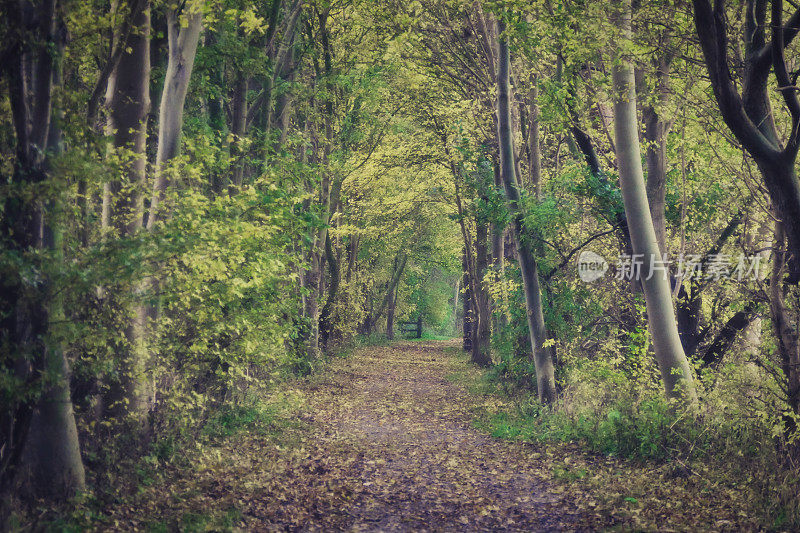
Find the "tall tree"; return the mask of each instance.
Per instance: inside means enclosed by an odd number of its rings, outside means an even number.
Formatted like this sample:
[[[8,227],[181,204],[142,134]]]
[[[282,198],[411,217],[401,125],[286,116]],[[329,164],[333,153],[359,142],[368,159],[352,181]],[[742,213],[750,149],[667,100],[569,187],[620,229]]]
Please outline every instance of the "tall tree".
[[[499,54],[497,76],[497,119],[501,174],[509,208],[513,222],[513,230],[524,290],[531,346],[536,370],[537,388],[539,400],[544,403],[552,403],[556,398],[555,373],[552,352],[552,348],[546,344],[548,334],[544,320],[541,291],[539,283],[538,267],[530,241],[526,238],[519,186],[515,173],[515,165],[510,103],[510,54],[505,22],[501,16],[498,21],[499,47]]]
[[[85,488],[85,478],[70,394],[68,365],[63,348],[52,332],[52,323],[63,319],[61,300],[50,274],[52,270],[37,261],[37,251],[48,250],[60,257],[61,237],[54,218],[61,198],[48,199],[34,192],[49,179],[49,155],[58,150],[60,143],[58,126],[53,125],[54,83],[57,79],[61,57],[57,40],[56,0],[43,0],[32,5],[26,2],[4,2],[0,8],[12,31],[11,41],[3,66],[8,79],[16,154],[10,183],[12,194],[6,196],[0,233],[3,245],[18,254],[23,261],[29,261],[30,272],[42,272],[45,278],[33,283],[26,279],[25,267],[0,283],[0,299],[3,303],[0,324],[0,340],[3,346],[3,365],[9,365],[10,374],[26,385],[39,384],[38,395],[18,398],[3,407],[0,482],[0,490],[6,491],[13,482],[24,451],[29,454],[33,471],[31,480],[35,493],[65,498]],[[30,25],[26,15],[31,12],[37,13],[34,23]]]
[[[662,256],[648,205],[638,133],[634,71],[630,59],[624,55],[615,60],[612,74],[614,94],[615,143],[624,205],[629,227],[634,257],[642,259],[641,282],[645,295],[648,319],[654,350],[666,392],[669,397],[678,399],[684,395],[691,400],[695,395],[691,370],[679,338],[668,278],[659,269]],[[617,4],[619,12],[616,16],[621,38],[627,41],[631,40],[631,0],[623,0]]]
[[[160,204],[164,199],[169,183],[169,175],[165,166],[179,154],[181,133],[183,125],[184,106],[203,23],[204,0],[190,0],[183,3],[169,6],[167,10],[168,45],[168,60],[158,117],[158,146],[156,160],[156,170],[153,191],[147,223],[147,229],[153,228],[159,215]]]
[[[800,282],[800,184],[796,176],[795,163],[800,145],[800,102],[794,80],[788,69],[784,51],[800,30],[800,7],[784,22],[783,0],[746,0],[744,9],[745,17],[743,35],[744,67],[737,70],[742,73],[741,94],[736,86],[729,62],[728,17],[725,0],[716,0],[712,6],[710,0],[694,0],[694,19],[712,88],[724,121],[744,148],[753,158],[784,226],[787,242],[787,266],[790,282]],[[782,139],[777,128],[770,98],[770,72],[774,73],[777,89],[791,118],[791,127],[786,138]],[[771,5],[769,23],[767,19],[767,7]],[[768,40],[767,27],[772,30]]]
[[[131,31],[116,38],[124,39],[123,50],[115,68],[109,77],[105,104],[108,109],[106,131],[111,140],[116,154],[122,162],[121,178],[107,183],[104,188],[102,222],[106,228],[115,230],[116,236],[123,238],[129,237],[142,228],[144,211],[143,198],[147,166],[146,153],[147,119],[150,109],[150,4],[148,0],[141,0],[129,14]],[[148,395],[145,372],[146,354],[144,343],[145,316],[143,308],[116,301],[114,305],[122,305],[123,334],[114,347],[120,366],[118,382],[112,383],[105,399],[105,408],[111,417],[121,419],[128,414],[139,418],[145,417],[148,407]],[[114,289],[105,292],[113,299],[118,295]]]

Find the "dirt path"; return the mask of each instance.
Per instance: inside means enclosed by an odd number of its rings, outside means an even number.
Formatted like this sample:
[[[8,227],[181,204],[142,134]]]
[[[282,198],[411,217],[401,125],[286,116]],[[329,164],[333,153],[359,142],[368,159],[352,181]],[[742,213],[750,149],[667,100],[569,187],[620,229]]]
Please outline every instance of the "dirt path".
[[[742,488],[679,472],[674,464],[637,464],[612,457],[588,453],[578,444],[551,442],[532,444],[495,439],[472,425],[473,420],[509,407],[500,396],[470,389],[479,382],[480,372],[466,362],[453,342],[401,342],[391,346],[362,348],[345,358],[336,358],[310,378],[281,383],[252,407],[245,402],[234,426],[238,429],[220,437],[205,437],[166,460],[143,460],[134,493],[106,495],[94,505],[99,514],[87,517],[86,529],[124,531],[536,531],[760,531],[759,521],[742,507]]]
[[[537,471],[519,446],[493,439],[470,426],[470,411],[474,400],[460,387],[447,380],[457,362],[445,343],[407,342],[388,347],[361,349],[347,359],[338,360],[309,390],[312,422],[317,440],[312,454],[287,473],[295,479],[309,481],[306,471],[318,474],[305,492],[300,487],[298,499],[273,515],[250,514],[248,524],[255,528],[298,527],[305,530],[339,528],[355,531],[486,530],[572,530],[579,526],[570,505],[533,473]]]
[[[537,447],[493,439],[471,425],[477,405],[492,399],[471,394],[448,377],[478,372],[456,356],[455,344],[444,342],[402,342],[391,346],[362,348],[346,358],[333,359],[328,368],[284,391],[277,405],[292,406],[261,425],[222,440],[217,446],[203,444],[189,462],[177,463],[159,471],[163,482],[140,488],[137,496],[114,503],[100,528],[127,531],[509,531],[593,530],[610,522],[576,511],[572,491],[551,480],[550,453]]]

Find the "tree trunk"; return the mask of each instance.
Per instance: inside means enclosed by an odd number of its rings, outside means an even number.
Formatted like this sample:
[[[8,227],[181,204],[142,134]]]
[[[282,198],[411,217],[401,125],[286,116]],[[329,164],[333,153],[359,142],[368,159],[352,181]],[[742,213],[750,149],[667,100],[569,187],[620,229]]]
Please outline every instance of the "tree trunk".
[[[529,112],[528,139],[528,162],[531,186],[533,193],[537,199],[541,199],[542,194],[541,185],[541,160],[539,124],[538,87],[538,76],[534,73],[531,81],[532,85],[529,95],[529,104],[530,108]]]
[[[332,95],[328,95],[324,102],[324,111],[321,116],[324,129],[324,139],[320,142],[315,131],[311,134],[313,141],[312,164],[318,165],[321,175],[321,181],[317,197],[318,206],[321,210],[325,226],[319,229],[313,239],[309,253],[308,289],[309,293],[306,299],[308,313],[305,318],[312,322],[306,333],[307,356],[314,359],[320,355],[319,302],[322,293],[321,289],[324,282],[325,244],[328,237],[328,227],[336,207],[335,192],[332,187],[331,170],[328,163],[333,139],[333,104]],[[318,13],[325,68],[323,81],[327,84],[331,82],[330,77],[332,73],[332,59],[327,25],[328,11],[322,11]],[[365,327],[371,329],[373,324],[365,322]],[[317,72],[319,78],[324,73]],[[314,193],[311,188],[308,193]]]
[[[646,192],[653,223],[660,249],[662,254],[668,254],[667,243],[665,213],[665,201],[667,170],[667,138],[672,122],[664,119],[663,114],[669,101],[670,91],[670,72],[672,57],[669,47],[669,38],[659,40],[659,50],[652,62],[654,68],[655,86],[655,94],[645,96],[642,108],[642,115],[645,126],[643,135],[646,142],[645,149],[645,155],[647,170]]]
[[[472,341],[474,325],[474,317],[472,287],[472,282],[470,279],[470,271],[467,256],[467,248],[465,247],[462,257],[464,294],[463,303],[463,341],[462,346],[464,351],[471,352],[472,348]]]
[[[689,357],[693,356],[696,350],[698,345],[702,339],[700,333],[700,315],[703,301],[702,294],[699,285],[694,279],[689,282],[689,290],[687,291],[685,285],[680,285],[676,301],[676,317],[679,336],[685,354]]]
[[[85,474],[70,393],[70,375],[66,356],[60,344],[52,342],[46,348],[45,365],[52,381],[42,395],[32,419],[28,439],[27,460],[31,466],[31,483],[36,495],[67,499],[71,495],[85,490]],[[50,321],[64,320],[63,309],[60,298],[55,297],[50,304]]]
[[[44,277],[38,291],[27,290],[20,278],[0,280],[0,341],[19,357],[9,369],[28,386],[44,376],[43,388],[34,408],[30,398],[15,399],[17,405],[4,405],[1,450],[0,491],[6,492],[13,481],[24,449],[32,470],[32,487],[37,496],[67,498],[85,488],[84,472],[69,390],[69,374],[66,358],[59,341],[52,336],[51,323],[64,320],[60,292],[49,277]],[[23,185],[42,183],[47,179],[48,163],[44,156],[46,152],[60,150],[60,130],[50,122],[53,111],[53,85],[60,82],[60,54],[55,50],[62,47],[56,36],[56,0],[47,0],[40,6],[39,25],[19,37],[22,41],[14,45],[6,58],[12,117],[16,136],[16,158],[11,183]],[[41,198],[21,198],[13,196],[5,199],[4,216],[0,224],[0,235],[10,248],[22,256],[34,249],[49,249],[58,260],[62,258],[61,232],[49,218],[59,211],[61,198],[57,197],[50,201],[46,210]],[[0,11],[14,28],[25,28],[24,3],[9,3],[0,6]],[[29,64],[36,75],[32,87],[28,87],[26,68]],[[38,270],[42,265],[30,265]]]
[[[454,290],[453,307],[453,316],[454,320],[453,331],[457,331],[458,327],[458,310],[459,300],[461,289],[461,278],[456,278],[455,286]]]
[[[512,226],[523,283],[532,350],[536,370],[537,388],[539,400],[544,403],[552,403],[555,399],[556,393],[552,349],[545,346],[547,332],[544,321],[541,294],[538,276],[538,267],[528,240],[523,237],[524,226],[520,203],[520,195],[515,175],[513,142],[511,129],[509,72],[510,68],[510,54],[507,40],[503,35],[505,31],[505,22],[500,19],[498,32],[501,36],[497,81],[498,92],[497,103],[498,125],[498,142],[500,149],[501,173],[508,204],[513,220]]]
[[[329,231],[326,236],[325,247],[326,260],[328,267],[330,280],[327,298],[320,314],[320,330],[323,349],[327,350],[329,341],[333,332],[332,316],[334,307],[338,293],[341,277],[339,260],[333,252],[330,234]]]
[[[202,5],[190,4],[183,4],[183,9],[191,10],[185,17],[185,24],[183,28],[178,6],[168,8],[167,15],[168,37],[168,61],[159,109],[158,142],[154,187],[147,224],[148,229],[152,229],[159,215],[159,209],[169,185],[168,173],[164,167],[179,154],[181,133],[183,122],[184,106],[202,26]]]
[[[146,2],[131,24],[132,29],[124,45],[124,50],[108,82],[106,100],[108,111],[107,135],[111,137],[114,147],[121,156],[130,159],[124,160],[123,179],[107,183],[104,188],[102,225],[106,228],[113,227],[121,238],[132,235],[143,226],[143,192],[146,176],[146,135],[147,118],[150,108],[150,4]],[[132,307],[129,302],[120,302],[115,296],[117,292],[113,287],[105,291],[112,306],[122,306],[123,338],[113,345],[120,363],[119,380],[110,384],[110,390],[103,400],[107,416],[119,420],[131,416],[142,423],[149,407],[149,394],[145,372],[147,355],[144,346],[144,329],[145,315],[141,305]]]
[[[775,233],[776,251],[773,270],[770,281],[770,312],[783,372],[786,379],[787,400],[790,407],[796,415],[800,413],[800,341],[789,310],[785,307],[784,298],[785,285],[781,278],[785,275],[787,259],[785,230],[782,223],[777,222]],[[796,429],[796,424],[793,418],[785,418],[787,432],[793,433]]]
[[[245,161],[245,152],[243,146],[247,125],[247,103],[248,81],[246,73],[239,71],[234,87],[232,99],[232,122],[230,131],[232,135],[231,150],[231,163],[232,167],[231,180],[233,186],[233,190],[237,190],[241,187],[244,175]]]
[[[502,223],[492,223],[492,267],[498,282],[503,282],[505,275],[505,225]],[[495,330],[498,331],[507,324],[505,309],[507,308],[506,302],[497,302],[495,306],[496,312],[493,314]],[[502,186],[502,180],[500,173],[499,165],[494,165],[494,185],[499,190]],[[505,292],[503,291],[501,297],[505,299]]]
[[[276,135],[273,140],[272,153],[277,153],[285,143],[290,121],[292,106],[292,93],[285,88],[276,98],[274,114],[274,123],[270,127],[276,129]],[[294,40],[294,33],[286,36],[286,42],[282,45],[288,48],[282,51],[283,53],[279,55],[280,64],[276,65],[279,70],[280,76],[288,86],[294,82],[296,67],[295,63],[296,57],[296,51],[293,44]]]
[[[666,182],[667,173],[666,162],[667,138],[670,124],[659,115],[659,111],[652,104],[648,104],[643,107],[642,113],[645,124],[644,137],[646,141],[646,148],[645,155],[647,166],[647,174],[646,191],[653,224],[660,250],[662,254],[667,254],[666,237],[665,204]],[[658,94],[659,104],[663,106],[667,102],[669,89],[668,85],[669,65],[662,62],[657,73],[658,83]]]
[[[45,347],[45,369],[54,381],[45,390],[31,421],[29,438],[30,448],[28,454],[32,468],[32,482],[37,495],[46,495],[58,498],[85,491],[85,476],[70,390],[70,372],[66,355],[60,342],[52,338]],[[54,251],[59,260],[63,262],[63,231],[45,218],[43,230],[43,247]],[[49,284],[49,323],[58,322],[65,320],[61,293]],[[52,120],[49,126],[48,149],[52,154],[62,151],[60,126]],[[53,68],[53,86],[62,84],[62,71],[60,62]],[[50,211],[57,214],[61,209],[60,199],[50,203]],[[62,54],[64,42],[59,41],[60,49],[59,58]],[[54,113],[61,115],[60,111],[53,109]]]
[[[789,45],[796,34],[796,21],[783,22],[783,1],[777,0],[771,2],[751,0],[745,2],[745,24],[742,32],[743,42],[735,49],[745,51],[743,68],[737,70],[743,79],[734,81],[728,58],[729,50],[727,17],[724,2],[714,2],[713,8],[710,0],[693,0],[695,26],[716,100],[723,119],[741,145],[754,159],[761,173],[773,204],[783,224],[787,242],[787,281],[793,284],[800,282],[800,187],[794,167],[800,145],[800,107],[794,82],[788,71],[784,48]],[[778,91],[791,118],[792,125],[784,143],[780,138],[775,125],[771,94],[768,85],[770,74],[774,74]],[[771,3],[771,18],[767,19],[767,7]],[[764,28],[770,28],[771,33],[769,42]],[[742,87],[742,95],[738,91],[737,85]]]
[[[389,296],[389,301],[387,307],[387,326],[386,335],[388,340],[394,340],[394,325],[396,302],[396,287],[390,291]]]
[[[305,288],[307,292],[303,313],[306,323],[302,337],[305,342],[305,354],[307,359],[312,360],[318,359],[320,355],[320,345],[318,288],[322,271],[321,258],[320,254],[312,254],[310,259],[311,263],[305,275]]]
[[[476,244],[475,248],[476,260],[476,279],[474,295],[476,306],[476,325],[473,331],[472,348],[472,362],[480,366],[487,367],[491,365],[490,339],[491,329],[491,312],[489,295],[484,283],[484,277],[488,270],[488,222],[480,220],[476,220]]]
[[[613,70],[615,134],[620,180],[634,254],[642,258],[643,264],[642,272],[644,277],[641,281],[645,295],[648,319],[656,357],[668,398],[694,400],[695,392],[691,370],[679,338],[673,307],[669,282],[666,276],[652,269],[662,257],[649,209],[644,180],[638,136],[634,74],[633,68],[629,60],[623,57],[616,63]],[[617,21],[623,39],[629,40],[631,36],[631,0],[622,0],[619,5],[622,9]]]

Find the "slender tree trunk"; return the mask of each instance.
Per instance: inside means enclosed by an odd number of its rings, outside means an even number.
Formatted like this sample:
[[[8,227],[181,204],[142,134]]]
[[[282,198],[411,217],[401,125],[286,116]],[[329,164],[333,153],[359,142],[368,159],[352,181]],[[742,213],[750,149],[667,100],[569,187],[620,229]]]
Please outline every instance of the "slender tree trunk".
[[[387,326],[386,335],[389,340],[394,340],[395,337],[394,332],[394,325],[396,302],[396,287],[390,291],[389,296],[389,301],[387,307]]]
[[[346,283],[350,284],[356,266],[359,244],[359,240],[357,235],[351,233],[349,240],[347,250],[347,262]]]
[[[308,313],[305,317],[313,323],[307,331],[307,356],[314,359],[320,355],[319,302],[324,282],[323,270],[326,258],[324,248],[328,235],[328,229],[336,204],[336,195],[329,165],[329,157],[333,140],[333,105],[332,94],[325,97],[323,118],[324,136],[321,147],[316,143],[313,162],[320,166],[322,177],[318,195],[318,204],[322,211],[325,226],[318,231],[311,245],[308,278],[310,292],[306,300]],[[323,55],[325,68],[323,80],[326,88],[330,89],[332,70],[332,59],[327,24],[329,11],[325,10],[318,13],[320,38],[322,42]],[[317,72],[319,77],[324,73]],[[370,323],[369,328],[375,325]]]
[[[649,325],[656,357],[668,397],[677,399],[683,397],[690,401],[694,399],[695,393],[691,370],[679,338],[668,279],[662,272],[653,269],[661,259],[661,253],[649,209],[644,180],[638,136],[634,74],[633,68],[628,58],[620,58],[613,70],[615,132],[618,166],[625,210],[629,226],[633,250],[643,261],[642,273],[644,277],[641,281],[645,295]],[[621,0],[618,23],[623,39],[629,40],[631,36],[631,0]]]
[[[463,303],[463,341],[462,346],[464,351],[472,352],[472,341],[474,325],[474,313],[473,306],[472,283],[470,279],[470,271],[467,256],[468,251],[465,245],[462,257],[464,294]]]
[[[392,295],[399,283],[406,266],[408,258],[408,256],[403,254],[401,259],[399,255],[395,260],[392,274],[387,284],[386,293],[385,293],[380,305],[369,320],[373,327],[387,309]]]
[[[656,67],[656,88],[657,105],[649,101],[643,106],[642,114],[645,125],[644,136],[646,143],[645,157],[647,166],[647,174],[646,189],[649,207],[661,254],[667,254],[666,237],[665,204],[667,169],[667,137],[671,123],[663,118],[661,114],[669,98],[669,86],[670,64],[669,58],[659,58]]]
[[[245,166],[245,155],[246,151],[243,147],[247,125],[247,103],[248,81],[247,74],[239,71],[234,87],[232,99],[232,122],[230,131],[233,137],[231,144],[231,163],[232,167],[231,180],[234,190],[238,190],[242,184]]]
[[[541,162],[539,117],[540,113],[538,103],[538,77],[535,73],[532,77],[532,84],[529,96],[529,104],[530,108],[529,112],[528,141],[528,161],[531,185],[533,193],[538,200],[542,197],[541,182]]]
[[[327,298],[320,314],[320,329],[323,348],[327,350],[330,339],[333,332],[333,311],[338,293],[341,278],[340,265],[339,261],[333,251],[330,234],[329,231],[326,236],[325,247],[326,260],[328,267],[330,280]]]
[[[510,111],[510,85],[509,81],[510,59],[508,43],[505,37],[501,37],[497,81],[498,92],[497,103],[498,125],[498,142],[500,147],[501,173],[509,207],[513,220],[513,231],[524,288],[531,344],[536,371],[538,397],[542,403],[552,403],[556,396],[553,357],[552,349],[545,346],[547,332],[544,321],[542,301],[538,275],[538,267],[530,245],[523,237],[524,227],[520,203],[520,196],[515,173]],[[505,22],[500,19],[498,33],[502,36],[505,31]]]
[[[782,223],[777,222],[775,231],[776,251],[772,275],[770,281],[770,312],[783,372],[786,379],[786,388],[788,404],[795,414],[800,414],[800,341],[790,313],[785,304],[784,299],[785,285],[781,278],[786,274],[786,235]],[[796,428],[796,424],[793,418],[785,418],[787,432],[793,432]]]
[[[505,225],[501,223],[492,223],[492,265],[497,281],[502,282],[505,276]],[[497,331],[507,323],[505,311],[493,313],[495,330]],[[494,164],[494,184],[497,189],[502,188],[502,180],[500,173],[499,164]],[[504,309],[507,307],[504,302],[497,302],[495,308]],[[505,292],[503,292],[501,298],[505,298]]]
[[[476,260],[476,273],[477,279],[475,285],[474,297],[476,305],[476,326],[473,331],[472,348],[472,362],[480,366],[487,367],[491,365],[490,339],[491,327],[491,312],[489,295],[484,283],[484,277],[489,268],[487,243],[488,239],[488,223],[479,219],[476,223],[476,244],[475,248]]]
[[[666,184],[666,127],[663,121],[659,119],[651,107],[647,107],[643,112],[645,119],[645,138],[648,142],[646,152],[646,159],[648,172],[647,176],[646,191],[655,232],[661,253],[667,254],[666,241],[665,202]]]
[[[317,254],[312,254],[310,259],[311,263],[305,277],[305,285],[307,294],[305,298],[304,317],[307,322],[303,336],[305,343],[305,349],[306,357],[310,360],[318,359],[320,355],[319,306],[318,301],[317,290],[320,282],[320,278],[322,270],[321,259],[321,255]]]
[[[181,133],[183,122],[184,106],[202,26],[202,5],[187,3],[182,8],[191,10],[185,17],[185,24],[183,28],[178,6],[168,8],[167,15],[168,37],[168,61],[159,109],[158,142],[154,187],[147,224],[147,229],[152,229],[160,214],[159,210],[169,185],[169,174],[165,166],[179,154]]]
[[[210,95],[207,102],[208,114],[208,124],[211,130],[218,134],[223,143],[226,137],[227,127],[221,94],[222,89],[225,85],[224,78],[225,65],[224,60],[220,60],[216,69],[210,72],[211,82],[219,88],[219,92],[215,91]],[[212,190],[215,195],[221,194],[225,187],[227,181],[227,177],[220,169],[214,169],[211,174],[210,178],[210,182]],[[204,43],[205,49],[211,49],[217,45],[217,33],[213,31],[206,32]]]
[[[272,153],[277,153],[285,143],[288,131],[292,109],[292,94],[290,90],[284,89],[276,98],[274,115],[273,119],[274,123],[270,126],[277,130],[273,140]],[[283,45],[288,48],[279,55],[280,65],[276,65],[279,70],[280,76],[287,84],[291,85],[294,81],[296,69],[295,61],[296,59],[296,52],[294,44],[294,33],[285,38],[289,41]]]
[[[458,327],[458,312],[459,300],[461,289],[461,282],[460,278],[456,278],[453,301],[453,307],[454,329],[450,331],[457,331]]]

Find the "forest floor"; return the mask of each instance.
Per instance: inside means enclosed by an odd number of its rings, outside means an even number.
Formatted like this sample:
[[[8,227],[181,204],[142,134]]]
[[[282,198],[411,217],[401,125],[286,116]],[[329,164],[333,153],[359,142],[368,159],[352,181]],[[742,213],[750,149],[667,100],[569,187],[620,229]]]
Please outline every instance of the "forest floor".
[[[143,489],[105,515],[101,529],[136,530],[358,531],[621,530],[733,530],[754,528],[738,509],[706,505],[708,516],[699,516],[688,502],[699,498],[697,488],[675,492],[653,467],[626,465],[618,459],[592,455],[571,444],[526,444],[493,438],[475,427],[476,416],[493,410],[502,399],[475,391],[467,382],[479,380],[480,372],[468,364],[452,342],[405,341],[386,346],[361,348],[346,357],[334,358],[324,371],[295,383],[278,405],[293,405],[289,410],[271,410],[270,431],[243,431],[203,450],[189,468],[178,464],[160,473],[163,481]],[[676,480],[685,489],[686,480]]]

